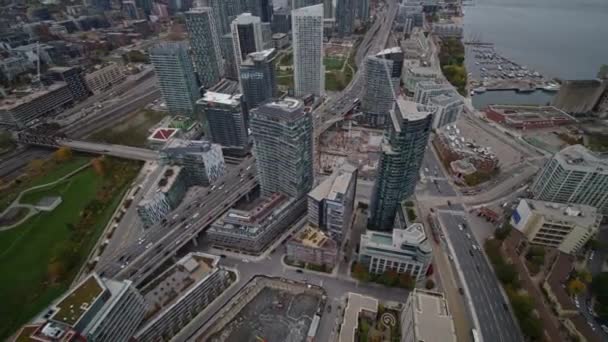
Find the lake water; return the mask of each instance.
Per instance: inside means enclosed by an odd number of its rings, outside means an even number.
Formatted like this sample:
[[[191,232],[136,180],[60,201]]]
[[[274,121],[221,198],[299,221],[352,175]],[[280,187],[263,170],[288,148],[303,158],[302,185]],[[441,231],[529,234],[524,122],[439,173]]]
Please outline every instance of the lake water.
[[[602,64],[608,64],[608,0],[474,0],[474,6],[465,6],[464,30],[466,39],[475,39],[494,44],[498,53],[520,64],[538,71],[548,78],[575,79],[583,79],[594,78]],[[535,104],[544,105],[551,101],[553,94],[540,91],[522,94],[511,91],[496,91],[473,96],[474,107],[482,108],[489,104]]]

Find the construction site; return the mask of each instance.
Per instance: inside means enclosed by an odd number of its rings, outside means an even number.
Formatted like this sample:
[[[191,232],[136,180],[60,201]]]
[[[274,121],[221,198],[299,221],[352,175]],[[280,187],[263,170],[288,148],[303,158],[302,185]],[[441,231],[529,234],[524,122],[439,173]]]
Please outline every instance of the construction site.
[[[331,174],[335,168],[346,162],[348,162],[358,167],[359,171],[359,178],[370,180],[374,179],[381,152],[381,147],[383,135],[383,131],[379,129],[373,129],[359,126],[353,121],[350,120],[334,126],[322,134],[319,139],[319,153],[318,153],[320,172],[323,174]]]

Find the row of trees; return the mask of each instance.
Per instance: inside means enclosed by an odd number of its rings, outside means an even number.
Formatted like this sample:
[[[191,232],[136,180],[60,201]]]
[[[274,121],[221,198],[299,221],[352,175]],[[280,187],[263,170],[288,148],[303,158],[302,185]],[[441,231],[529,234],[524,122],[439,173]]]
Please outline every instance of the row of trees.
[[[449,82],[455,87],[461,95],[466,95],[467,77],[466,69],[464,65],[465,53],[464,45],[459,39],[453,38],[449,38],[442,40],[439,56],[440,63],[443,73]]]
[[[411,290],[415,288],[416,283],[414,278],[409,273],[399,273],[394,270],[387,270],[381,274],[371,274],[363,264],[355,262],[353,266],[352,274],[357,279],[361,281],[368,282],[370,281],[379,283],[391,287],[399,287]]]

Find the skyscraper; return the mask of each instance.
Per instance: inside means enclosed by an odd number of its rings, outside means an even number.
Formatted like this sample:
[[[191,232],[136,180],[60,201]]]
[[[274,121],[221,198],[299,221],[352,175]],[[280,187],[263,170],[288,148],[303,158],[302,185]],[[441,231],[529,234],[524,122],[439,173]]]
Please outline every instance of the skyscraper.
[[[290,5],[292,10],[298,9],[303,7],[307,7],[315,5],[322,3],[327,0],[290,0]]]
[[[240,72],[241,88],[246,102],[249,108],[253,108],[275,96],[277,92],[275,73],[275,67],[274,62],[277,54],[275,49],[269,49],[260,52],[256,52],[249,54],[247,59],[241,64]]]
[[[231,31],[232,35],[235,64],[238,70],[241,64],[250,53],[263,50],[263,36],[260,18],[249,13],[242,13],[234,19],[231,25]]]
[[[374,56],[367,56],[364,61],[364,77],[365,83],[363,95],[361,100],[362,110],[365,114],[365,119],[368,124],[375,127],[384,127],[389,112],[392,108],[395,102],[398,87],[402,68],[403,54],[399,47],[384,50]]]
[[[365,23],[369,21],[369,9],[370,5],[369,0],[355,0],[355,18],[359,20],[363,23]]]
[[[220,38],[220,45],[224,62],[224,74],[226,78],[238,79],[238,71],[236,66],[236,62],[234,54],[234,49],[232,33],[227,33]]]
[[[295,95],[299,97],[311,94],[318,96],[324,95],[325,85],[325,75],[323,61],[323,4],[300,8],[292,11],[292,40],[294,60],[294,75]]]
[[[419,171],[432,127],[433,113],[426,106],[417,104],[399,97],[394,107],[390,112],[390,117],[385,138],[382,147],[382,154],[380,158],[376,180],[374,186],[371,203],[369,224],[370,228],[378,230],[389,230],[393,228],[394,218],[400,202],[413,194],[418,177]]]
[[[214,18],[215,14],[211,7],[198,7],[185,12],[186,24],[193,52],[193,59],[200,84],[205,87],[210,87],[217,83],[223,74],[224,68],[221,52],[217,28],[215,26],[216,22]]]
[[[226,150],[238,154],[242,154],[248,150],[249,145],[247,129],[248,111],[246,104],[242,102],[242,95],[239,94],[235,95],[207,91],[204,95],[197,103],[200,106],[208,124],[208,129],[212,142],[219,144]]]
[[[336,11],[337,31],[339,35],[344,36],[348,36],[352,34],[354,25],[355,15],[355,0],[337,0]]]
[[[334,14],[334,9],[333,0],[325,0],[323,1],[324,7],[324,17],[327,18],[333,18]]]
[[[241,0],[208,0],[209,6],[213,9],[214,17],[216,24],[216,28],[218,32],[218,36],[222,36],[230,32],[231,28],[230,27],[231,23],[239,14],[245,12]]]
[[[175,115],[183,115],[194,116],[196,100],[200,97],[198,86],[193,67],[188,51],[188,44],[184,42],[165,42],[156,45],[150,51],[150,58],[158,78],[161,92],[170,114]]]
[[[289,98],[273,102],[266,102],[250,112],[250,123],[253,140],[259,179],[263,196],[276,192],[295,198],[303,198],[311,189],[313,182],[313,151],[312,118],[310,112],[305,110],[301,100]]]
[[[245,10],[260,18],[262,22],[268,23],[272,21],[273,9],[273,4],[272,0],[245,0]]]

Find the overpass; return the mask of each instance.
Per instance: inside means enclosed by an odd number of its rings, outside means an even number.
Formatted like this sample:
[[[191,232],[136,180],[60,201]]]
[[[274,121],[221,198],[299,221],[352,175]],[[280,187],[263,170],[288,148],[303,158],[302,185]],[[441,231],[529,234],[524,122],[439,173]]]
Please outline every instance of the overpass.
[[[30,134],[30,133],[21,132],[16,134],[15,140],[19,143],[38,146],[54,148],[58,148],[63,146],[68,147],[75,151],[107,155],[127,159],[139,160],[143,161],[158,160],[160,157],[158,152],[149,149],[120,145],[108,144],[74,140],[67,138],[62,135],[51,136]]]

